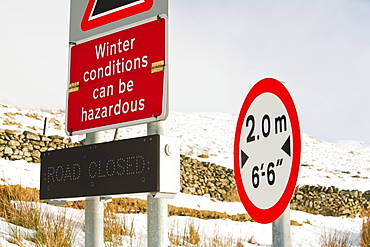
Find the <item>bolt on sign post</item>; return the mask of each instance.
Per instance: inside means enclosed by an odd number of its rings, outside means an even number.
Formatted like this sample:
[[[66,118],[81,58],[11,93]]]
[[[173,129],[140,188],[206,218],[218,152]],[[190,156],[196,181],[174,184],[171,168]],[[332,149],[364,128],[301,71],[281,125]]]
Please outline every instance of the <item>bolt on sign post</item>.
[[[290,201],[295,188],[299,170],[301,150],[301,140],[299,122],[297,112],[291,96],[283,84],[275,79],[268,78],[262,80],[255,84],[247,95],[241,109],[237,123],[234,146],[234,167],[235,177],[240,198],[244,206],[252,218],[259,223],[270,223],[276,220],[283,213]]]

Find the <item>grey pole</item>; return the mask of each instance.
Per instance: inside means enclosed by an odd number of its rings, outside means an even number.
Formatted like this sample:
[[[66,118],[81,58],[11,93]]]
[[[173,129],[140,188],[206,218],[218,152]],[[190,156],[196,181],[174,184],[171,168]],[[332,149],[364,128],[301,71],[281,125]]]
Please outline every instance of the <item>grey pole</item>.
[[[100,247],[104,246],[104,202],[100,201],[100,197],[96,196],[87,198],[86,197],[85,204],[85,247]],[[88,145],[98,143],[102,143],[104,140],[104,132],[94,132],[86,134],[86,144]]]
[[[287,207],[283,213],[276,221],[272,222],[272,239],[273,237],[272,246],[275,247],[291,247],[291,243],[290,222],[290,205],[289,203]]]
[[[147,247],[167,247],[169,242],[168,239],[168,204],[167,199],[161,198],[155,198],[150,194],[148,194],[147,199],[147,205],[148,209],[147,218],[147,233],[148,231],[147,240]],[[166,129],[165,122],[163,121],[161,122],[156,122],[147,124],[147,134],[151,135],[155,134],[166,135]]]

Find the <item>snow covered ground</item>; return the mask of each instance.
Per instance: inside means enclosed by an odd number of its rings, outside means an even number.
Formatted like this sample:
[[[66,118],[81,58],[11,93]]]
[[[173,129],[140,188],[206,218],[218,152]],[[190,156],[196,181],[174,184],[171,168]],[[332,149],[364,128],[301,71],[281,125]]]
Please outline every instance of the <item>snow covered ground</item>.
[[[370,190],[370,147],[364,143],[355,141],[335,143],[324,142],[306,134],[302,133],[302,150],[301,167],[298,181],[298,185],[312,185],[335,186],[341,189],[357,189],[363,191]],[[169,136],[175,136],[181,138],[181,153],[196,158],[201,154],[208,154],[210,158],[200,159],[233,169],[233,141],[237,116],[223,113],[185,113],[171,112],[166,124]],[[182,233],[185,226],[192,223],[198,227],[203,241],[207,241],[208,237],[217,235],[226,241],[232,239],[235,246],[237,241],[242,241],[245,246],[271,246],[271,224],[264,225],[252,222],[235,222],[228,220],[202,220],[185,217],[170,217],[170,228],[173,233]],[[358,240],[361,224],[361,218],[328,217],[313,215],[297,211],[291,211],[291,219],[303,225],[291,227],[293,246],[319,246],[319,242],[323,232],[344,232],[351,233],[355,246],[359,245]],[[0,128],[11,129],[21,132],[25,130],[42,133],[44,126],[44,118],[48,119],[46,135],[58,135],[67,136],[64,132],[64,113],[59,111],[45,111],[29,110],[0,105],[0,116],[3,120],[0,124]],[[39,180],[40,164],[30,164],[24,161],[7,161],[0,158],[0,176],[7,184],[21,184],[27,187],[39,188]],[[180,194],[173,199],[168,201],[171,205],[196,209],[224,212],[232,215],[246,212],[241,203],[215,202],[205,197]],[[143,239],[146,235],[146,215],[127,215],[121,217],[128,217],[135,218],[135,240],[133,246],[145,246]],[[146,125],[140,125],[119,129],[119,138],[129,138],[146,135]],[[0,246],[13,246],[6,241],[8,237],[8,223],[0,221]],[[112,140],[115,131],[106,131],[106,141]],[[79,243],[75,246],[83,246],[83,232],[81,231],[78,238]],[[80,140],[85,136],[75,136],[73,140]],[[256,244],[247,243],[252,238]],[[146,196],[141,196],[144,200]]]

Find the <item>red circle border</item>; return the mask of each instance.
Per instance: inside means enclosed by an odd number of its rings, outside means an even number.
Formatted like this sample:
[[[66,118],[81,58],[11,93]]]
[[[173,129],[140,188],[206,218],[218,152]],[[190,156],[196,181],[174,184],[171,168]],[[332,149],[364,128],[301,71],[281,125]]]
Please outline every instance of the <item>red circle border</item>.
[[[301,135],[298,116],[293,100],[289,92],[281,82],[272,78],[265,78],[255,84],[247,95],[240,111],[237,123],[234,142],[234,171],[238,192],[241,200],[245,208],[251,217],[257,222],[265,224],[275,221],[284,211],[289,203],[294,192],[297,181],[300,164],[301,148]],[[242,181],[240,169],[240,142],[241,132],[246,114],[252,103],[257,97],[264,93],[271,93],[277,96],[281,100],[285,107],[289,116],[292,132],[292,142],[293,150],[291,171],[287,185],[283,194],[277,203],[273,206],[267,209],[260,209],[253,204],[249,198],[244,188]]]

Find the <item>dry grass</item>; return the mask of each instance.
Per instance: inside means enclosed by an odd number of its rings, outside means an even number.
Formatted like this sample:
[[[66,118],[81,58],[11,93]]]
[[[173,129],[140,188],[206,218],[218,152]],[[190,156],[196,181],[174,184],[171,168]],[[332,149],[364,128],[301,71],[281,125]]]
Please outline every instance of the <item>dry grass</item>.
[[[369,247],[370,245],[370,211],[368,211],[363,213],[362,224],[360,235],[361,241],[360,240],[361,246],[362,247]]]
[[[36,113],[28,113],[24,115],[30,118],[32,118],[38,120],[42,120],[42,116],[40,116]]]
[[[243,247],[246,242],[257,245],[259,244],[254,240],[254,236],[249,237],[245,236],[241,237],[237,234],[233,232],[225,235],[223,232],[226,229],[220,229],[216,222],[215,225],[214,230],[210,232],[209,229],[205,229],[201,230],[199,223],[196,219],[190,219],[185,222],[181,224],[177,221],[172,222],[172,226],[170,228],[169,239],[170,237],[171,246],[192,247],[200,246],[205,247]],[[201,235],[200,232],[204,232]]]
[[[8,242],[16,245],[22,247],[24,246],[24,234],[22,234],[19,228],[19,227],[13,225],[9,225],[9,231],[10,239],[7,239]]]
[[[320,246],[323,247],[348,247],[353,246],[353,241],[351,233],[347,231],[343,231],[335,230],[329,232],[325,230],[324,231],[320,239]]]
[[[294,220],[290,220],[290,225],[297,226],[301,226],[304,225]]]
[[[33,242],[38,246],[52,246],[69,247],[74,245],[76,239],[77,231],[77,226],[70,221],[66,214],[66,210],[64,209],[56,215],[52,214],[48,211],[44,212],[40,224],[36,226],[36,233],[32,238],[28,239]]]
[[[12,202],[17,201],[24,202],[19,204],[18,206],[21,210],[23,207],[28,207],[25,202],[41,202],[37,199],[39,198],[39,194],[38,190],[29,188],[24,188],[19,185],[0,185],[0,217],[1,217],[12,223],[14,223],[10,221],[16,221],[14,214],[17,214],[17,209]],[[29,209],[27,210],[33,211],[33,209]]]
[[[234,241],[230,238],[221,237],[220,235],[216,235],[208,242],[207,246],[212,247],[232,247],[232,243]]]
[[[137,213],[146,213],[147,211],[147,201],[139,199],[133,198],[115,198],[111,201],[113,202],[108,202],[106,205],[106,210],[111,212],[118,213],[128,214]]]
[[[225,235],[220,233],[221,231],[217,225],[215,225],[214,229],[215,229],[212,235],[212,237],[206,239],[205,244],[205,246],[210,247],[233,247],[234,239],[234,238],[233,234]],[[236,242],[237,242],[237,246],[243,246],[242,242],[246,242],[246,238],[244,239],[239,238]],[[224,230],[223,228],[222,231]]]
[[[231,188],[233,189],[229,189],[231,190],[229,191],[224,195],[223,196],[224,200],[228,202],[241,202],[238,192],[236,188]]]
[[[0,217],[4,218],[9,224],[9,231],[10,237],[9,241],[22,247],[26,241],[32,241],[38,246],[57,246],[66,247],[73,246],[76,237],[77,227],[70,222],[63,207],[61,209],[63,213],[53,214],[45,210],[45,204],[41,204],[39,200],[39,191],[35,189],[23,188],[19,185],[11,186],[0,185]],[[147,203],[145,200],[126,198],[120,198],[106,204],[105,218],[104,223],[105,227],[104,234],[105,241],[111,246],[121,246],[123,242],[123,236],[128,236],[132,239],[136,238],[134,231],[134,221],[127,217],[122,217],[115,214],[118,213],[127,214],[147,213]],[[254,237],[239,239],[231,235],[226,236],[217,230],[217,225],[211,237],[201,237],[200,228],[194,221],[189,221],[184,227],[176,226],[175,229],[181,229],[181,232],[173,232],[172,226],[170,229],[170,238],[172,246],[186,246],[222,247],[235,246],[242,247],[245,242],[252,244],[257,244]],[[252,221],[248,215],[235,215],[231,216],[224,213],[205,211],[201,211],[184,208],[169,206],[169,215],[180,216],[187,216],[202,219],[228,219],[236,221]],[[320,246],[325,247],[342,247],[353,246],[354,239],[350,232],[342,231],[324,231],[320,240]],[[361,247],[370,247],[370,211],[363,215],[363,221],[361,235]],[[84,202],[70,202],[68,206],[79,209],[84,209]],[[25,235],[24,231],[20,231],[18,226],[33,230],[34,234],[29,235]],[[309,224],[309,221],[303,223]]]
[[[39,129],[41,129],[35,126],[26,126],[27,129],[30,129],[36,131]]]
[[[8,113],[4,113],[4,115],[13,120],[14,120],[16,115],[20,116],[23,115],[17,112],[14,113],[10,112],[6,112]]]
[[[187,233],[187,237],[185,239],[187,242],[193,245],[197,245],[200,241],[199,226],[198,224],[196,227],[194,223],[192,223],[188,226]]]
[[[9,233],[11,237],[10,241],[20,246],[26,241],[32,241],[38,246],[59,246],[64,247],[73,246],[76,237],[77,227],[67,216],[65,208],[59,208],[61,212],[54,214],[45,209],[49,208],[39,200],[39,190],[28,188],[24,188],[19,185],[0,185],[0,217],[4,218],[9,224]],[[104,233],[105,241],[109,242],[110,246],[120,246],[122,243],[122,236],[128,236],[132,239],[134,236],[134,221],[117,216],[116,213],[128,214],[147,213],[147,203],[145,200],[126,198],[120,198],[106,204],[105,218],[104,222],[105,228]],[[223,213],[208,211],[200,211],[191,209],[169,206],[169,215],[186,216],[203,219],[228,219],[236,221],[251,221],[249,215],[230,215]],[[198,245],[201,241],[199,231],[199,227],[193,223],[189,223],[185,228],[184,232],[176,235],[184,237],[171,237],[173,244],[180,244],[190,246]],[[209,241],[207,246],[229,246],[232,238],[221,238],[217,234]],[[84,202],[69,202],[67,207],[82,209],[84,208]],[[34,233],[27,237],[17,226],[32,230]]]
[[[22,125],[22,124],[15,122],[12,121],[8,119],[4,119],[3,122],[4,125],[15,126],[21,127]]]
[[[0,188],[0,217],[4,218],[9,224],[9,231],[11,238],[11,242],[15,243],[22,247],[24,239],[34,242],[38,246],[55,246],[66,247],[73,246],[76,234],[76,226],[69,221],[65,211],[54,214],[45,209],[38,199],[39,194],[37,189],[24,188],[18,185],[2,185]],[[25,237],[19,230],[18,225],[27,229],[33,230],[34,234]]]
[[[250,245],[251,244],[257,245],[258,243],[255,239],[254,235],[253,235],[251,236],[247,239],[247,241]],[[239,241],[238,243],[240,243]],[[241,246],[243,246],[242,244]]]
[[[177,246],[183,246],[187,247],[194,246],[198,246],[201,240],[199,232],[199,225],[196,225],[193,220],[189,220],[185,225],[181,231],[179,227],[179,223],[176,223],[177,225],[170,228],[169,238],[172,245]],[[178,229],[176,233],[174,229]]]
[[[119,217],[115,214],[109,211],[105,211],[104,224],[104,241],[110,243],[110,246],[121,246],[122,240],[122,236],[128,236],[132,239],[134,236],[134,221],[133,219],[129,221],[127,217]]]
[[[54,124],[54,128],[60,130],[61,130],[63,126],[62,125],[60,121],[55,118],[50,118],[48,122],[48,123],[53,124]]]
[[[177,207],[169,205],[169,215],[172,216],[187,216],[202,219],[228,219],[241,222],[252,221],[251,217],[247,214],[227,215],[229,214],[218,212],[213,211],[197,210],[179,207]]]
[[[251,217],[247,214],[227,215],[229,214],[219,212],[211,211],[197,210],[169,205],[169,216],[187,216],[195,218],[204,219],[228,219],[240,222],[253,221]],[[106,210],[114,213],[131,214],[143,213],[147,213],[147,202],[148,201],[134,198],[115,198],[110,202],[106,204]],[[83,202],[69,202],[68,207],[79,209],[83,209]]]

